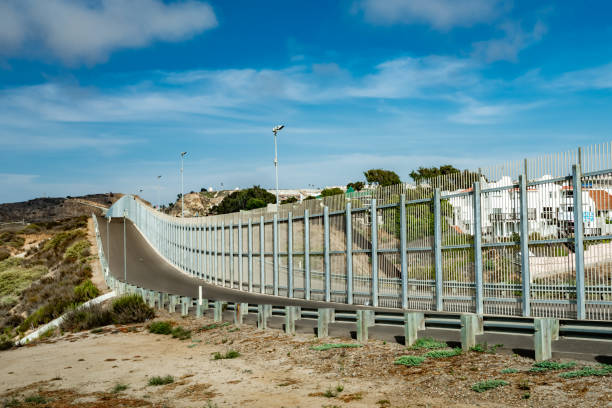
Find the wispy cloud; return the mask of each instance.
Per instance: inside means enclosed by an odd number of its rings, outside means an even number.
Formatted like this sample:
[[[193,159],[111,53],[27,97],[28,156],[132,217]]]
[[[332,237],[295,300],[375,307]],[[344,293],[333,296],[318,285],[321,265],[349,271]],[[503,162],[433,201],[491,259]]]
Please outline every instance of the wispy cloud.
[[[612,61],[610,63],[596,67],[568,72],[549,82],[547,86],[553,89],[565,91],[599,90],[612,89]]]
[[[473,43],[473,56],[487,62],[504,61],[517,62],[519,52],[541,40],[547,30],[546,26],[541,21],[537,21],[531,31],[525,32],[522,28],[520,22],[506,22],[499,27],[504,33],[504,37],[483,41]]]
[[[19,55],[50,56],[71,65],[83,63],[93,64],[105,61],[112,52],[119,49],[144,47],[156,41],[172,42],[186,39],[216,26],[217,22],[213,9],[207,4],[195,1],[181,1],[167,4],[160,0],[131,0],[127,2],[120,0],[81,1],[77,0],[9,0],[0,4],[0,55],[11,56]]]

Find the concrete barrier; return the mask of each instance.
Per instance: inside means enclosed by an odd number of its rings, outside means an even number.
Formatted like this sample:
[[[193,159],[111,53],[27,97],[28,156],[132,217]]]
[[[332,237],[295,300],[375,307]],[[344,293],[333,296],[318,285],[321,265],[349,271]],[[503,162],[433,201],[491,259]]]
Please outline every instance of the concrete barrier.
[[[360,342],[368,342],[368,328],[374,326],[375,320],[375,315],[373,310],[357,310],[357,340]]]

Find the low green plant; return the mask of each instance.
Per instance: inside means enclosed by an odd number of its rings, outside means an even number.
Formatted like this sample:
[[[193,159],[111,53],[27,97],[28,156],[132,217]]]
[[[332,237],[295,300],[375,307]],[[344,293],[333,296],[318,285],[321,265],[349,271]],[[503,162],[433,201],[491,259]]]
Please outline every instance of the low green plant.
[[[222,323],[215,323],[203,326],[196,330],[199,332],[211,330],[222,327],[230,325],[230,322],[226,322]]]
[[[577,364],[574,362],[562,363],[551,361],[542,361],[540,362],[534,363],[532,367],[529,371],[532,372],[544,372],[549,371],[567,369],[572,368]]]
[[[509,384],[507,381],[499,379],[494,379],[490,380],[487,380],[478,382],[472,385],[471,389],[476,392],[480,393],[489,390],[497,388],[501,386],[505,386]]]
[[[51,327],[49,328],[39,335],[39,339],[46,339],[52,337],[56,332],[56,327]]]
[[[5,401],[4,402],[4,407],[9,408],[19,407],[21,404],[21,403],[18,399],[14,398],[9,399],[11,400]]]
[[[313,346],[310,347],[311,350],[321,351],[338,348],[355,348],[362,347],[362,345],[361,344],[349,343],[325,343],[325,344]]]
[[[49,401],[44,397],[40,395],[36,394],[35,395],[31,395],[25,398],[24,401],[24,402],[28,403],[37,404],[45,404]]]
[[[500,371],[501,374],[508,374],[517,373],[518,371],[517,369],[513,368],[505,368]]]
[[[422,339],[417,339],[413,345],[412,344],[411,348],[416,350],[419,349],[435,349],[444,348],[448,347],[447,343],[435,340],[436,339],[430,338],[420,338]]]
[[[92,282],[89,278],[74,288],[74,298],[75,302],[79,303],[83,303],[91,299],[93,299],[99,296],[100,292],[96,286]]]
[[[332,388],[328,388],[323,394],[324,397],[328,398],[332,398],[337,396],[337,392],[335,392]]]
[[[128,387],[128,385],[126,384],[119,383],[115,385],[111,392],[116,394],[126,390]]]
[[[3,334],[1,335],[0,336],[0,351],[2,351],[10,349],[14,346],[14,342],[12,340],[8,335]]]
[[[65,315],[60,328],[65,331],[70,331],[74,332],[84,330],[89,330],[95,328],[112,324],[114,321],[113,314],[101,304],[95,304],[81,307],[75,307]]]
[[[492,346],[489,347],[487,343],[486,342],[483,344],[476,344],[475,346],[471,347],[470,348],[471,351],[478,352],[483,352],[493,354],[497,351],[498,348],[503,347],[503,344],[496,344]]]
[[[173,338],[177,338],[180,340],[185,340],[191,338],[191,330],[187,330],[181,326],[175,327],[177,328],[172,329],[172,333],[171,333]]]
[[[72,262],[79,261],[85,258],[90,255],[89,249],[91,244],[86,240],[79,240],[67,248],[64,254],[64,259]]]
[[[434,350],[429,352],[425,354],[425,357],[432,358],[444,358],[457,356],[463,353],[461,348],[455,348],[451,350]]]
[[[116,323],[122,324],[135,323],[139,323],[151,319],[155,316],[154,310],[145,303],[141,296],[136,294],[122,296],[114,300],[111,307]]]
[[[517,387],[522,390],[529,391],[530,389],[529,381],[527,378],[523,378],[525,379],[522,379],[518,382]]]
[[[167,335],[172,333],[172,326],[171,322],[165,321],[156,321],[158,322],[153,322],[149,324],[148,328],[150,333],[158,334]]]
[[[340,393],[344,390],[344,386],[340,384],[338,384],[335,389],[338,393]]]
[[[174,382],[174,377],[170,375],[163,376],[165,377],[157,376],[151,377],[148,382],[149,387],[150,386],[157,386],[170,384]]]
[[[612,375],[612,365],[602,364],[601,366],[595,367],[588,366],[578,370],[566,372],[559,374],[560,377],[568,379],[569,378],[585,377],[590,376],[603,376]]]
[[[414,356],[404,355],[406,356],[401,356],[397,358],[394,362],[395,365],[418,366],[421,365],[426,359],[425,357],[419,356]]]
[[[240,356],[239,352],[235,350],[230,350],[225,353],[226,354],[221,354],[220,352],[216,352],[212,355],[214,360],[227,359],[232,359],[236,358]]]

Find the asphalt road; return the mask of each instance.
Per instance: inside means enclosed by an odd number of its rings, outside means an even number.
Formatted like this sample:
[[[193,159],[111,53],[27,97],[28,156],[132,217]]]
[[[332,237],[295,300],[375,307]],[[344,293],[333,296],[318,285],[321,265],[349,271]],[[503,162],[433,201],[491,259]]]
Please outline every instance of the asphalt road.
[[[247,292],[211,285],[200,279],[189,276],[181,272],[164,260],[148,243],[128,219],[125,224],[127,253],[127,282],[148,289],[197,298],[199,285],[203,287],[203,297],[209,299],[280,306],[292,305],[310,309],[329,307],[339,310],[373,309],[379,312],[389,312],[398,313],[397,309],[374,308],[327,302],[299,300]],[[587,339],[563,338],[553,343],[553,358],[570,358],[612,363],[612,342]],[[97,217],[104,251],[108,258],[112,275],[121,280],[124,278],[124,262],[123,249],[124,223],[123,218],[114,218],[109,225],[104,217]],[[502,352],[514,353],[533,356],[533,336],[529,334],[487,332],[477,338],[479,342],[491,344],[504,344]],[[391,341],[403,342],[403,326],[377,325],[370,329],[370,338]],[[459,331],[455,329],[428,328],[419,332],[419,337],[434,337],[440,340],[455,342],[459,342]],[[355,324],[351,322],[337,322],[330,325],[330,335],[342,337],[356,337]],[[301,332],[313,333],[316,329],[316,321],[312,319],[302,319],[296,323],[296,329]],[[272,316],[270,323],[271,327],[282,327],[283,319],[279,316]],[[107,247],[107,227],[109,234],[110,254]],[[254,316],[248,316],[246,322],[254,323]],[[228,312],[226,319],[232,320]],[[427,312],[427,314],[436,314],[436,312]]]

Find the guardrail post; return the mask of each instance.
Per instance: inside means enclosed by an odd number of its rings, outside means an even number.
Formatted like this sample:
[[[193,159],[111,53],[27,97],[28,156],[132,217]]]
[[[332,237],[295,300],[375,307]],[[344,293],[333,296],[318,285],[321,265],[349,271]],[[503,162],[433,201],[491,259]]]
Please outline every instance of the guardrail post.
[[[358,342],[363,343],[368,341],[368,328],[374,326],[374,319],[375,319],[373,310],[356,310],[357,320],[357,338]]]
[[[377,214],[376,199],[373,198],[371,201],[371,269],[371,274],[372,278],[371,287],[372,292],[371,294],[372,300],[372,304],[374,307],[378,307],[378,255],[377,228]]]
[[[329,209],[327,205],[323,209],[324,238],[324,263],[325,285],[325,301],[330,303],[331,299],[331,283],[330,260],[330,252],[329,221]]]
[[[435,277],[436,311],[443,311],[443,279],[442,258],[441,245],[442,247],[441,232],[441,193],[439,188],[435,188],[433,200],[434,208],[434,255]]]
[[[418,338],[418,330],[425,330],[425,321],[423,312],[405,312],[404,315],[404,320],[405,346],[412,346]]]
[[[583,237],[584,231],[583,220],[582,193],[582,173],[580,164],[572,166],[573,197],[574,239],[576,293],[577,315],[577,319],[586,319],[585,300],[585,282],[584,259],[584,246]]]
[[[310,245],[309,240],[310,236],[309,231],[309,210],[305,208],[304,213],[304,264],[305,272],[304,281],[305,299],[310,301],[311,295],[311,287],[310,264]]]
[[[273,218],[273,294],[278,297],[279,272],[278,267],[279,269],[278,242],[278,217],[277,213],[274,213]]]
[[[176,308],[177,300],[178,296],[174,295],[169,295],[169,311],[170,313],[174,313],[176,312]]]
[[[272,310],[272,306],[270,305],[258,305],[258,316],[257,325],[258,329],[262,329],[263,330],[267,329],[267,321],[269,316],[271,316]]]
[[[295,323],[300,317],[300,306],[285,306],[285,333],[292,335],[295,335]]]
[[[519,175],[520,210],[520,228],[521,232],[520,237],[521,266],[522,274],[522,304],[523,316],[531,316],[530,303],[530,281],[529,258],[529,248],[528,244],[529,240],[528,233],[528,211],[527,188],[527,180],[525,175]]]
[[[317,338],[324,338],[329,336],[329,332],[328,327],[331,320],[332,312],[335,309],[327,308],[318,308],[317,331]]]
[[[242,220],[240,217],[237,228],[238,238],[238,278],[239,276],[238,283],[238,289],[243,291],[243,252],[242,229]]]
[[[264,218],[263,214],[260,218],[260,293],[265,293],[265,285],[266,287],[265,280],[266,282],[265,275],[265,240],[264,242],[265,237],[264,230],[265,226],[264,222]]]
[[[181,315],[183,316],[187,316],[189,311],[189,308],[192,302],[192,299],[189,297],[182,297],[181,300]]]
[[[483,334],[482,325],[482,317],[475,314],[469,313],[461,314],[460,318],[461,320],[461,343],[463,351],[468,351],[476,345],[476,335]]]
[[[474,219],[473,223],[474,233],[473,235],[474,239],[475,290],[476,314],[481,315],[484,313],[483,291],[483,274],[482,251],[482,239],[481,216],[481,191],[480,182],[476,181],[473,185],[473,213]]]
[[[353,304],[353,276],[352,253],[352,218],[351,203],[349,200],[346,204],[345,214],[346,240],[346,278],[347,286],[346,284],[347,296],[347,304]]]
[[[559,323],[558,319],[546,318],[534,318],[534,327],[535,331],[534,335],[535,349],[535,357],[536,361],[544,361],[552,358],[552,341],[558,339],[559,333]]]
[[[234,287],[234,260],[233,237],[233,222],[230,222],[229,227],[229,278],[230,282],[229,287],[232,288]]]
[[[223,306],[225,302],[219,301],[215,301],[214,304],[214,322],[222,322],[223,318]]]
[[[163,292],[159,292],[158,295],[158,308],[159,310],[163,310],[165,306],[165,302],[166,298],[164,293]]]
[[[251,292],[253,291],[253,241],[252,220],[249,216],[248,223],[247,239],[248,249],[248,291]]]
[[[292,298],[294,293],[293,282],[293,231],[293,227],[292,212],[288,212],[287,224],[288,238],[287,248],[288,256],[287,254],[288,274],[287,278],[288,286],[288,297]]]
[[[401,302],[403,310],[408,308],[408,294],[407,271],[407,257],[406,250],[407,252],[406,223],[406,198],[405,194],[400,194],[400,251],[402,295]]]
[[[243,323],[243,316],[247,314],[248,314],[248,303],[235,303],[234,306],[234,324],[240,327]]]

